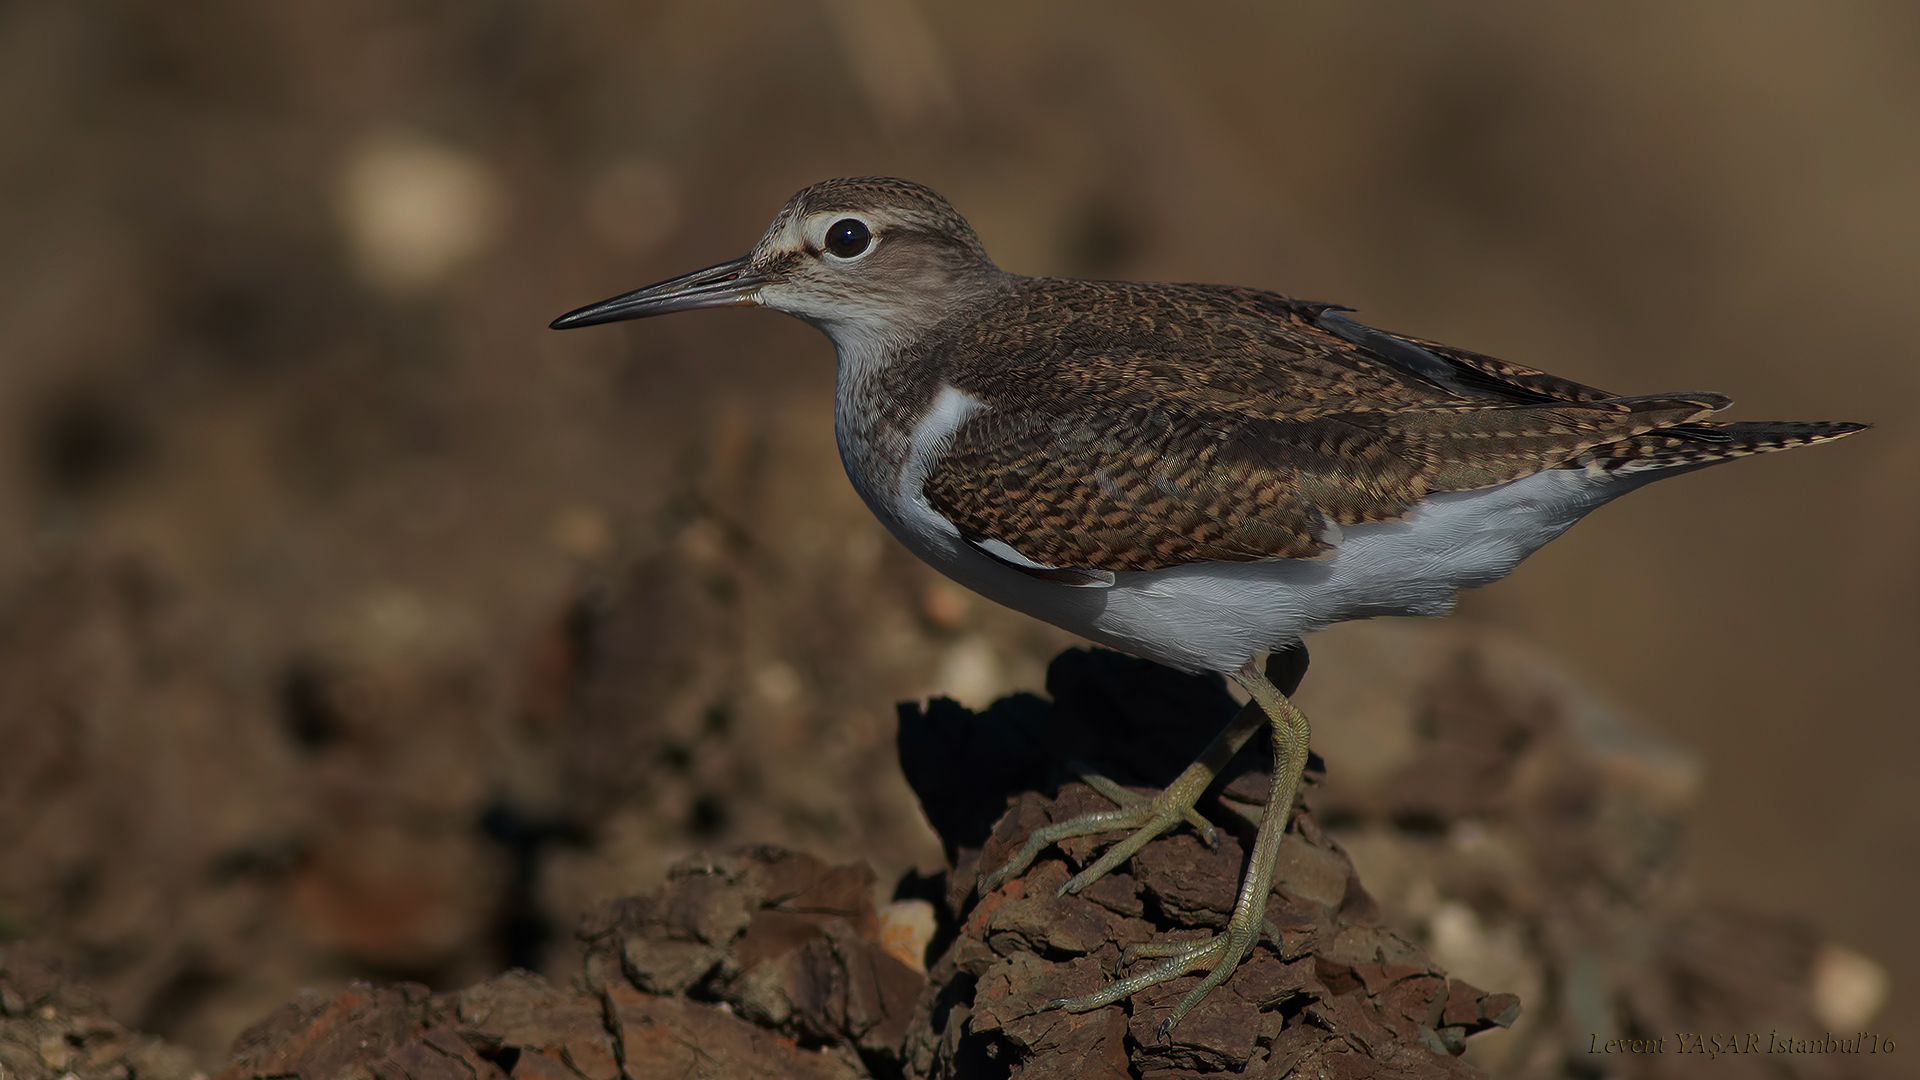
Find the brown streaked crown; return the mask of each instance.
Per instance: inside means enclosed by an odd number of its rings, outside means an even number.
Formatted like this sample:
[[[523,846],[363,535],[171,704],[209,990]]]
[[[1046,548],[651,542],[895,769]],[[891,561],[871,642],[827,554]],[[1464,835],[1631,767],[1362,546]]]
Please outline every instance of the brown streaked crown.
[[[837,178],[812,185],[795,194],[776,220],[776,228],[786,216],[828,213],[880,214],[901,226],[971,251],[983,262],[991,262],[970,224],[945,198],[923,185],[908,180],[886,177]]]
[[[866,364],[882,355],[866,345],[905,343],[978,298],[1008,288],[1014,278],[993,265],[970,226],[943,198],[922,185],[890,178],[852,178],[825,182],[802,190],[789,200],[747,259],[748,271],[767,282],[756,291],[757,302],[811,322],[833,336],[845,360],[851,345]],[[853,220],[870,233],[870,245],[849,258],[836,253],[828,238],[833,226]]]

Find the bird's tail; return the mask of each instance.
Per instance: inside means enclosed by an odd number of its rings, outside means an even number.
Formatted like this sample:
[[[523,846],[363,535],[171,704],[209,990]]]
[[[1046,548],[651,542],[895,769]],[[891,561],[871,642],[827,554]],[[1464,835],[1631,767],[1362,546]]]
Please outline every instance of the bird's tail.
[[[1746,456],[1795,448],[1834,440],[1862,431],[1872,425],[1849,422],[1748,422],[1716,423],[1696,422],[1652,431],[1591,449],[1591,459],[1578,463],[1614,473],[1630,473],[1702,466]]]

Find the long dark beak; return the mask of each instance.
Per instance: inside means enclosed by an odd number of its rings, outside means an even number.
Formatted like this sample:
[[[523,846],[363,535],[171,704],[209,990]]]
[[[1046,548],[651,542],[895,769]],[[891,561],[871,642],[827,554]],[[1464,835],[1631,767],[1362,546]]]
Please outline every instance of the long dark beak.
[[[653,285],[569,312],[550,323],[552,329],[566,329],[640,318],[698,308],[755,304],[754,292],[769,278],[747,272],[748,257],[742,257]]]

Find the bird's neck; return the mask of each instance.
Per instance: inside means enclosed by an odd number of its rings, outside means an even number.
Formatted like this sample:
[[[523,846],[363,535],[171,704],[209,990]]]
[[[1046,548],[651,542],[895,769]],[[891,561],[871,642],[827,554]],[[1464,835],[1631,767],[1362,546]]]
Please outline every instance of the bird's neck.
[[[914,422],[925,409],[928,395],[917,385],[915,364],[908,356],[911,342],[843,328],[841,333],[832,333],[838,357],[835,403],[835,436],[847,474],[863,497],[878,513],[891,501],[910,450]]]
[[[897,497],[901,477],[914,451],[914,437],[950,383],[953,365],[937,344],[943,337],[932,328],[917,336],[871,331],[864,327],[844,326],[829,332],[835,343],[838,360],[835,418],[836,438],[847,473],[864,498],[879,513]]]

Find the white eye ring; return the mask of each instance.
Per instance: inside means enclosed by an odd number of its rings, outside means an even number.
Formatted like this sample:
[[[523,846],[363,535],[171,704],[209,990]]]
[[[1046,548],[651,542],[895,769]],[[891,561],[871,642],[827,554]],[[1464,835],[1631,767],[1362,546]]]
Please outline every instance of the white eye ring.
[[[873,250],[877,243],[872,227],[865,219],[852,215],[841,215],[835,217],[827,226],[822,236],[821,245],[823,251],[837,262],[852,262],[864,257]]]

